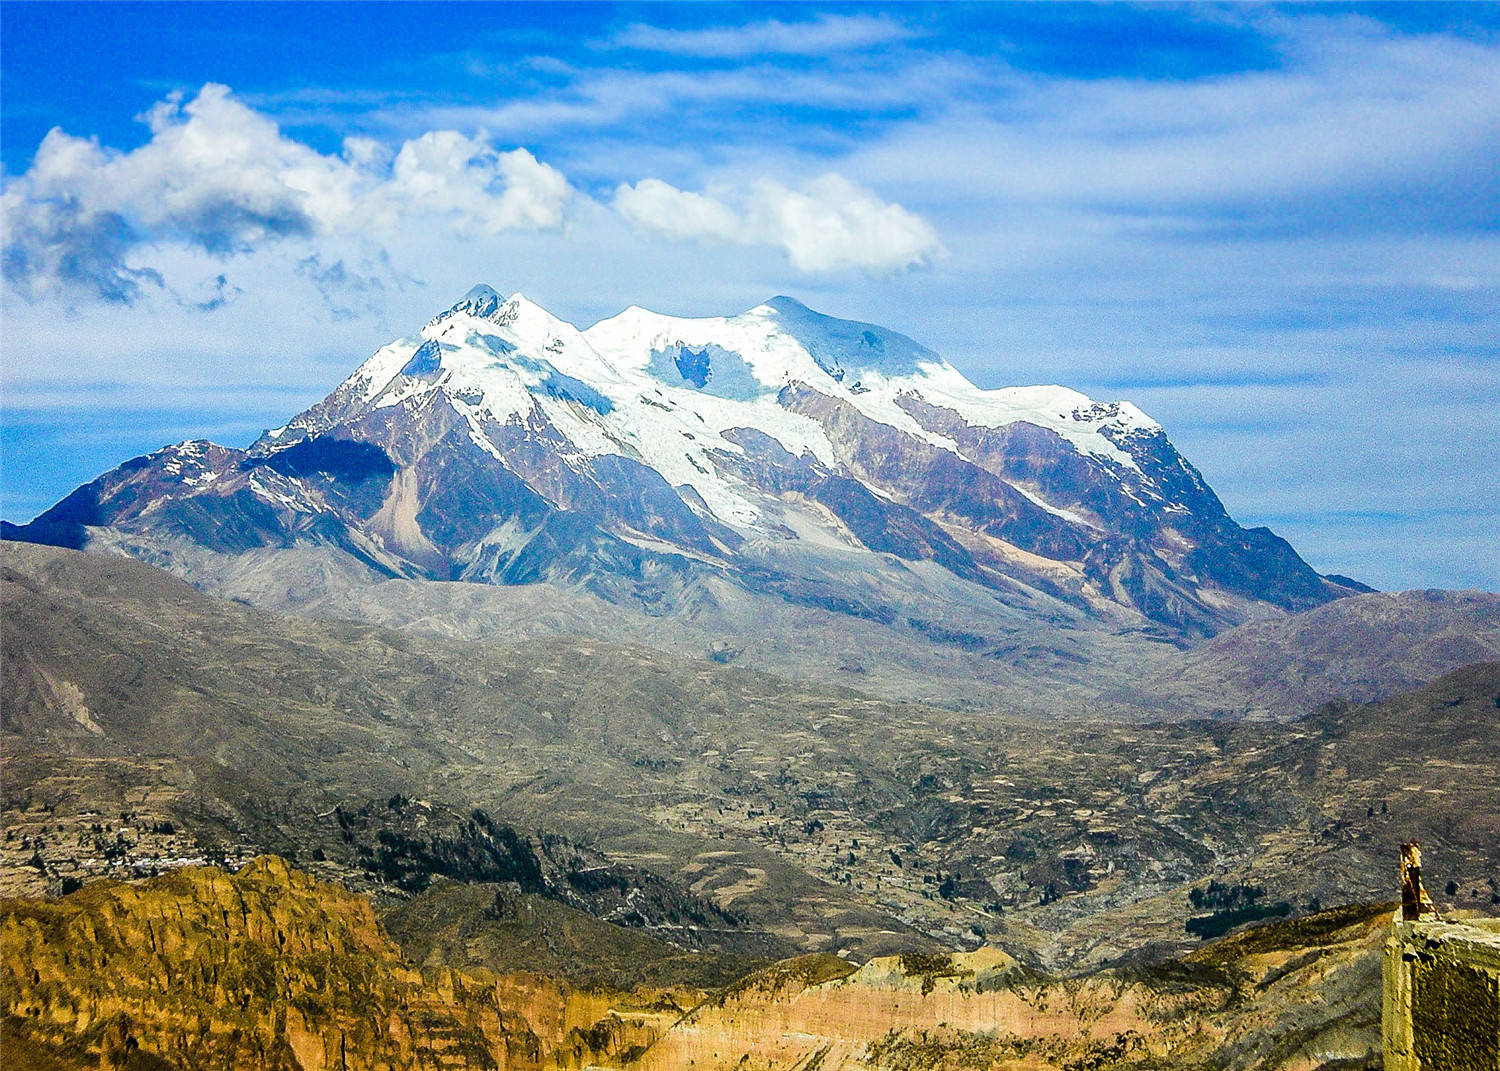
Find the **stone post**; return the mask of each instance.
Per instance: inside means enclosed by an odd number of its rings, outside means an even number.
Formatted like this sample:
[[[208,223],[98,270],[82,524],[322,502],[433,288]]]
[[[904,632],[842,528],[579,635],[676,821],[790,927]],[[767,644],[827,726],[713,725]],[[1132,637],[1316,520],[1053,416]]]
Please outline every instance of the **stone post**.
[[[1415,843],[1403,846],[1401,860],[1402,906],[1393,919],[1392,933],[1383,949],[1383,989],[1382,1022],[1385,1071],[1500,1071],[1500,919],[1442,922],[1421,885],[1419,848]]]

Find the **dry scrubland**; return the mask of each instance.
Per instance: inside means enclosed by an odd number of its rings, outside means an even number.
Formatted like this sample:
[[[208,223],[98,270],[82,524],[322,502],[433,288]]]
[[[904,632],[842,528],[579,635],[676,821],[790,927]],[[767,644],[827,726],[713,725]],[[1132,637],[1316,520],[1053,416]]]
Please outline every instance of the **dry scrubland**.
[[[1429,883],[1447,908],[1495,910],[1500,801],[1491,762],[1500,751],[1500,665],[1478,664],[1376,704],[1333,703],[1281,721],[1057,722],[904,703],[605,640],[447,641],[381,627],[277,617],[211,598],[136,562],[5,544],[4,726],[6,769],[0,871],[8,897],[74,890],[61,900],[10,902],[5,925],[102,950],[43,972],[44,951],[9,961],[7,1040],[65,1062],[128,1044],[160,1013],[166,1034],[268,1054],[293,1051],[319,1014],[353,1039],[373,1015],[410,1038],[449,1037],[436,1048],[567,1066],[579,1060],[751,1060],[747,1066],[1024,1067],[1248,1066],[1314,1068],[1337,1056],[1363,1067],[1378,1012],[1377,911],[1321,908],[1388,897],[1394,845],[1415,835],[1426,845]],[[217,903],[241,882],[267,882],[281,864],[259,863],[232,879],[195,870],[200,862],[237,866],[272,851],[318,879],[290,878],[286,922],[212,933],[213,955],[162,944],[150,915],[181,896]],[[364,935],[338,952],[303,942],[320,964],[285,973],[268,943],[304,910]],[[1216,639],[1193,672],[1265,681],[1271,671]],[[164,1011],[136,989],[165,970],[210,987]],[[1269,928],[1200,947],[1187,922],[1208,931],[1280,916]],[[496,978],[528,967],[553,977],[523,999]],[[226,977],[271,1002],[223,1012]],[[353,978],[378,978],[378,1001],[361,1004]],[[753,969],[808,953],[824,957],[756,976]],[[746,1032],[756,1020],[782,1024],[756,1041]],[[99,878],[149,879],[141,892]],[[1462,641],[1432,632],[1425,650]]]

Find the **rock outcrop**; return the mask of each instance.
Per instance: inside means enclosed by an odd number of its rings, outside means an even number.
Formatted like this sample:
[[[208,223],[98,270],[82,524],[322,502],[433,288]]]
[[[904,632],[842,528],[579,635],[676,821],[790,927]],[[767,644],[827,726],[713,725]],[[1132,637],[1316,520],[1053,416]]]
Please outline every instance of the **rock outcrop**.
[[[967,953],[884,956],[858,966],[825,954],[787,960],[745,977],[712,997],[688,989],[584,990],[553,978],[442,966],[413,969],[383,932],[368,900],[301,874],[276,857],[262,857],[235,874],[189,868],[134,886],[102,881],[58,900],[9,901],[0,934],[6,1052],[37,1068],[240,1068],[273,1071],[614,1068],[658,1071],[1009,1068],[1048,1071],[1215,1068],[1273,1071],[1371,1071],[1380,1065],[1380,951],[1389,929],[1390,905],[1357,905],[1255,928],[1209,944],[1180,960],[1064,978],[1039,974],[994,946]]]
[[[1001,1068],[1057,1071],[1205,1067],[1291,1069],[1376,1067],[1380,1045],[1379,952],[1389,908],[1366,906],[1340,909],[1232,936],[1185,958],[1148,969],[1106,971],[1080,978],[1058,979],[1036,975],[996,948],[946,955],[913,955],[877,958],[856,969],[831,957],[807,957],[754,975],[688,1015],[647,1051],[638,1066],[644,1071],[685,1068],[748,1071]]]
[[[0,974],[4,991],[5,1040],[68,1066],[261,1069],[275,1071],[472,1068],[510,1069],[575,1068],[634,1055],[651,1043],[694,997],[685,994],[583,992],[553,980],[442,968],[420,971],[408,966],[379,925],[369,901],[298,872],[276,857],[261,857],[234,875],[213,869],[184,869],[137,886],[101,881],[58,901],[14,900],[5,907]]]

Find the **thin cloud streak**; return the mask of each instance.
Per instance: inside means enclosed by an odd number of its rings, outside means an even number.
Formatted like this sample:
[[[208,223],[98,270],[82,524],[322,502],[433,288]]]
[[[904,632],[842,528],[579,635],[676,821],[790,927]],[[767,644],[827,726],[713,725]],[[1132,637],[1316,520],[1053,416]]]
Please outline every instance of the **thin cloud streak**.
[[[499,103],[467,103],[444,106],[406,105],[377,112],[370,118],[399,133],[435,127],[489,131],[493,135],[529,140],[559,135],[582,136],[611,128],[624,128],[638,141],[672,143],[701,134],[716,141],[756,143],[765,139],[767,122],[795,131],[809,120],[825,130],[824,140],[849,147],[860,139],[839,126],[845,119],[882,117],[891,123],[944,110],[948,97],[996,89],[1012,80],[1003,69],[990,70],[959,57],[914,55],[897,67],[890,56],[880,54],[809,70],[762,62],[719,70],[584,68],[573,70],[563,85],[507,94]],[[797,117],[817,112],[840,118],[804,120]],[[669,128],[652,124],[664,115],[675,120]]]
[[[886,183],[910,177],[913,160],[920,158],[964,198],[1158,210],[1173,205],[1259,204],[1402,185],[1434,192],[1485,160],[1494,161],[1500,141],[1500,49],[1465,42],[1389,40],[1351,58],[1339,50],[1294,70],[1251,72],[1189,84],[1110,80],[1088,82],[1037,78],[1009,96],[1005,106],[957,106],[937,119],[903,124],[856,155],[861,174]]]
[[[730,59],[769,54],[815,56],[844,51],[868,49],[911,39],[916,34],[909,27],[887,16],[821,14],[811,19],[788,22],[774,19],[737,26],[687,30],[672,29],[637,23],[628,27],[606,42],[608,47],[707,58]]]

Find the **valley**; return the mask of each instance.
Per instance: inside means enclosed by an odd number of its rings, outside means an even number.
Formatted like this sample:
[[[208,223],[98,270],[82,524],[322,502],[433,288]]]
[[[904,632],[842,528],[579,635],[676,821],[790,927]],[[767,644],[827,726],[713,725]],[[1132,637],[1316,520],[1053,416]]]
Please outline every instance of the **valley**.
[[[1414,692],[1372,705],[1331,704],[1293,722],[1108,722],[987,716],[802,687],[705,658],[690,663],[636,647],[579,639],[510,644],[429,640],[388,630],[274,617],[209,598],[136,562],[7,544],[5,868],[13,891],[33,894],[62,879],[275,852],[388,903],[421,891],[425,873],[486,881],[519,856],[473,826],[475,810],[518,831],[562,889],[571,870],[613,866],[631,889],[663,884],[642,924],[680,946],[696,926],[704,947],[764,959],[801,950],[865,957],[913,949],[967,949],[995,940],[1040,969],[1087,970],[1154,948],[1158,955],[1190,948],[1188,891],[1211,880],[1262,887],[1294,910],[1381,897],[1389,887],[1389,844],[1415,836],[1427,844],[1434,871],[1482,908],[1496,889],[1496,789],[1484,772],[1497,744],[1495,665],[1464,668]],[[606,904],[574,903],[607,917]]]

